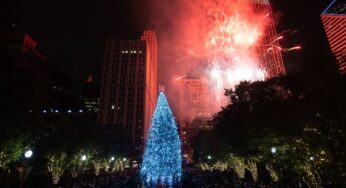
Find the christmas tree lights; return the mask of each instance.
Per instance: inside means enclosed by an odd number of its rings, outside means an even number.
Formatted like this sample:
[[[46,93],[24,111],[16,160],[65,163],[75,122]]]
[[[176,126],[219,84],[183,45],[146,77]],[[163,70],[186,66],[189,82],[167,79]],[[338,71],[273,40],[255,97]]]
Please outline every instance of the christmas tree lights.
[[[160,185],[173,186],[179,184],[182,174],[181,144],[174,117],[172,112],[167,101],[167,99],[163,92],[160,92],[157,103],[155,111],[152,118],[151,127],[149,130],[148,137],[141,167],[140,172],[143,181],[145,185],[150,186]]]

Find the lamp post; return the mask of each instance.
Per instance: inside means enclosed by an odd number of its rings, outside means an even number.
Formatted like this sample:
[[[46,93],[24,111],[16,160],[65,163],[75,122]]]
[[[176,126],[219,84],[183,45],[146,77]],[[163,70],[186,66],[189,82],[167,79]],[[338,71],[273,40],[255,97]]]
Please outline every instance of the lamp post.
[[[83,174],[84,168],[84,163],[87,159],[87,156],[83,154],[83,156],[82,154],[80,161],[81,159],[81,169],[80,174]]]
[[[87,159],[86,155],[82,155],[81,160],[82,162],[86,160]]]
[[[25,151],[24,156],[26,159],[30,159],[32,157],[33,153],[33,151],[29,149],[30,150]]]
[[[277,148],[275,147],[271,147],[271,150],[270,150],[273,155],[275,155],[277,152]]]
[[[320,175],[318,171],[316,162],[315,157],[311,156],[309,157],[310,161],[312,161],[313,172],[316,178],[317,187],[319,188],[322,187],[322,181]]]
[[[273,156],[274,154],[274,158],[277,152],[277,148],[274,146],[273,145],[270,149],[270,151],[272,154]],[[278,182],[281,186],[282,188],[283,186],[283,182],[282,182],[280,177],[279,176]]]
[[[28,161],[33,155],[33,151],[30,149],[29,149],[24,152],[24,161],[22,161],[22,166],[18,166],[17,169],[18,171],[20,184],[19,187],[22,188],[24,187],[24,184],[32,169],[33,168],[27,165]]]

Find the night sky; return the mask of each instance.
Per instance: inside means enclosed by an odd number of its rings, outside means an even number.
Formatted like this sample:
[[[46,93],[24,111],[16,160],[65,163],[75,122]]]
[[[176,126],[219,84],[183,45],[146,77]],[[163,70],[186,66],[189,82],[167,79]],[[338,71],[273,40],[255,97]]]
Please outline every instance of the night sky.
[[[97,1],[65,0],[53,1],[41,0],[21,1],[21,14],[18,27],[20,32],[27,33],[39,42],[40,48],[47,56],[50,62],[67,75],[72,80],[72,90],[74,94],[78,94],[83,86],[87,76],[91,73],[95,75],[96,81],[99,81],[100,73],[103,61],[103,54],[105,41],[107,37],[121,38],[137,38],[145,28],[151,27],[149,20],[151,8],[148,3],[151,0],[101,0]],[[319,0],[315,1],[307,0],[272,0],[275,17],[279,19],[277,28],[278,32],[290,29],[298,32],[290,36],[281,44],[288,46],[298,44],[302,45],[304,50],[293,54],[285,55],[285,63],[288,71],[296,70],[302,62],[300,61],[306,54],[310,54],[316,51],[328,51],[328,46],[320,19],[320,15],[324,9],[332,1],[328,0]],[[159,72],[160,70],[160,52],[159,54]],[[160,71],[159,73],[159,83],[160,81]],[[156,30],[157,34],[161,31]],[[158,40],[162,40],[159,36]]]

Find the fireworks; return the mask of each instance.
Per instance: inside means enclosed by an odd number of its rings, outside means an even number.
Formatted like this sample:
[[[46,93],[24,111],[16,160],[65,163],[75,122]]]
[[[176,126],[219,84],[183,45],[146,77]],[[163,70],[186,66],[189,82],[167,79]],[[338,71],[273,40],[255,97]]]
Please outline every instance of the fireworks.
[[[258,61],[258,55],[255,49],[260,45],[269,14],[267,12],[257,13],[253,12],[249,3],[238,1],[228,1],[224,0],[209,4],[210,8],[206,16],[208,21],[205,29],[206,33],[205,38],[205,53],[208,57],[208,61],[209,65],[207,71],[208,78],[215,98],[220,102],[224,99],[223,94],[225,88],[233,88],[242,81],[249,81],[264,80],[266,77],[266,72],[260,65]],[[280,37],[275,40],[279,40],[282,38]]]
[[[227,100],[224,96],[224,89],[233,88],[242,81],[262,81],[279,75],[285,74],[281,53],[285,53],[301,49],[301,46],[285,47],[280,46],[279,42],[283,41],[287,35],[297,33],[293,30],[287,30],[282,32],[277,35],[275,30],[273,17],[270,6],[267,1],[251,0],[189,0],[191,1],[180,0],[177,6],[179,11],[171,12],[175,16],[173,20],[178,20],[172,25],[177,29],[167,46],[168,51],[171,52],[171,44],[176,44],[177,58],[174,65],[175,70],[174,75],[195,75],[207,78],[209,86],[210,96],[210,101],[214,101],[215,106],[213,112],[219,111],[221,106],[226,104]],[[171,32],[167,36],[171,37]]]

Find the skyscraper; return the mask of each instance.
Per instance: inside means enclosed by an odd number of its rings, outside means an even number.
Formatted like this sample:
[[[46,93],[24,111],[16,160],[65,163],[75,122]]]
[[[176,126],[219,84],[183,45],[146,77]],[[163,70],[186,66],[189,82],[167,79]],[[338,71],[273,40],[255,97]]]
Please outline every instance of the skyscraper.
[[[200,77],[191,76],[187,76],[178,80],[179,82],[179,118],[180,131],[182,143],[182,152],[185,159],[190,160],[192,156],[192,151],[191,142],[194,136],[198,133],[199,125],[193,124],[191,123],[196,119],[201,118],[203,119],[211,117],[210,111],[208,82],[206,78]]]
[[[269,0],[250,0],[253,4],[254,11],[257,13],[262,13],[268,15],[267,17],[268,21],[262,39],[262,45],[257,48],[257,49],[259,56],[259,61],[261,66],[265,69],[267,74],[266,78],[270,78],[278,76],[286,74],[285,73],[285,69],[283,61],[282,54],[280,51],[274,50],[267,52],[268,47],[269,43],[270,45],[279,46],[278,41],[273,41],[277,38],[277,34],[271,6]]]
[[[143,145],[150,123],[150,119],[155,106],[155,102],[157,97],[157,74],[153,67],[157,67],[157,48],[156,39],[154,31],[146,30],[141,39],[134,40],[112,39],[108,39],[106,43],[105,58],[103,68],[100,97],[100,104],[97,121],[101,125],[122,126],[126,128],[130,131],[133,141],[135,145],[135,149],[139,151],[143,149]]]
[[[331,50],[333,53],[337,61],[339,68],[340,73],[345,74],[346,72],[346,2],[343,0],[334,0],[324,11],[321,15],[321,18],[323,23],[324,29],[326,33]]]
[[[155,84],[153,85],[157,85],[157,70],[158,52],[157,41],[156,36],[154,31],[150,30],[146,30],[141,37],[142,42],[143,41],[146,41],[149,46],[150,52],[150,64],[152,71],[149,73],[151,74],[149,80],[150,78],[149,82]],[[151,87],[152,91],[150,92],[154,95],[152,97],[154,105],[155,106],[157,96],[158,92],[157,87]],[[151,114],[153,113],[152,111]]]
[[[179,119],[182,121],[191,121],[197,117],[206,117],[210,116],[209,108],[209,95],[208,82],[206,78],[203,77],[187,76],[178,80],[180,85],[179,88]]]

